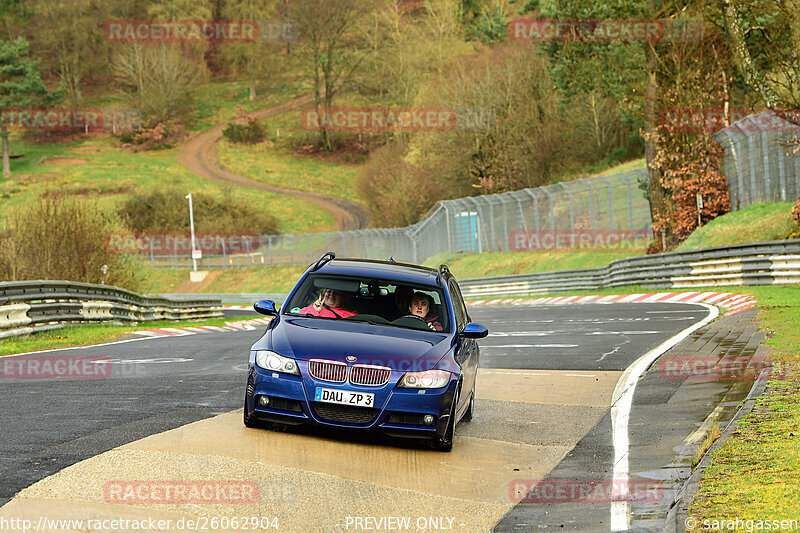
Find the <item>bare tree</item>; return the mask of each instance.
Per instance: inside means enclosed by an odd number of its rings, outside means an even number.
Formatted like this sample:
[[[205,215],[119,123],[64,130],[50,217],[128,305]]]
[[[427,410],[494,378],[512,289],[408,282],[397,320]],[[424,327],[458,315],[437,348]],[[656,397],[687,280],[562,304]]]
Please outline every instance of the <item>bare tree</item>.
[[[136,107],[145,118],[152,118],[159,122],[170,120],[180,115],[184,110],[192,90],[201,77],[200,69],[190,61],[186,59],[176,47],[162,44],[158,45],[127,44],[116,56],[113,65],[113,70],[123,84],[124,90],[130,94],[136,102]]]
[[[322,117],[329,116],[333,101],[340,91],[352,81],[354,74],[366,55],[365,47],[366,41],[360,33],[359,21],[368,13],[370,4],[365,0],[297,0],[290,3],[288,7],[289,17],[296,30],[299,41],[293,52],[301,65],[304,75],[311,85],[320,122],[320,132],[323,149],[331,151],[334,147],[328,127]]]

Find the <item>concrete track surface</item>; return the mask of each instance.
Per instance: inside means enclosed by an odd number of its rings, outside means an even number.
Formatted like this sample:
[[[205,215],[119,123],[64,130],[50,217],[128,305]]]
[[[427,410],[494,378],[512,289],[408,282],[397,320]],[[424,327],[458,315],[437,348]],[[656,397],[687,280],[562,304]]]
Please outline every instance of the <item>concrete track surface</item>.
[[[473,308],[470,315],[492,332],[482,343],[474,420],[458,425],[454,450],[449,453],[431,452],[417,442],[306,429],[281,432],[245,428],[240,420],[248,349],[262,331],[211,333],[135,341],[32,356],[103,355],[111,358],[114,369],[108,380],[0,380],[0,397],[5,407],[0,453],[2,462],[0,524],[3,530],[21,531],[24,519],[41,531],[93,531],[132,530],[131,524],[109,520],[149,521],[150,531],[222,530],[227,531],[528,531],[541,530],[610,531],[611,503],[564,500],[529,502],[520,491],[554,479],[607,480],[614,470],[615,449],[609,413],[615,389],[625,370],[640,356],[708,315],[708,309],[697,305],[663,304],[589,305]],[[679,481],[688,475],[685,461],[700,428],[712,419],[723,424],[747,390],[747,383],[669,379],[654,366],[641,378],[630,411],[630,477],[660,484],[655,499],[626,507],[627,525],[634,530],[658,528]],[[753,324],[754,310],[715,321],[678,344],[670,353],[725,357],[755,355],[760,341]],[[186,485],[212,487],[200,500],[187,503],[164,490]],[[228,491],[229,483],[238,483],[239,491]]]

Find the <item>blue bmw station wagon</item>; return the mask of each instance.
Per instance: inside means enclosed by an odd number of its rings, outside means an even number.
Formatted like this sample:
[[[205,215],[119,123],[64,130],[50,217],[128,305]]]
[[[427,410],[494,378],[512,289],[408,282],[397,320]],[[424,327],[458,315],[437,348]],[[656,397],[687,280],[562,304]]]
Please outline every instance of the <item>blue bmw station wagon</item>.
[[[244,406],[244,424],[248,427],[307,424],[359,431],[378,431],[392,436],[428,438],[434,450],[451,451],[455,427],[460,420],[469,421],[473,415],[479,350],[476,340],[489,334],[486,328],[471,321],[456,280],[444,264],[437,269],[388,261],[337,259],[333,253],[326,253],[302,275],[278,313],[274,301],[261,300],[253,307],[260,313],[274,317],[262,338],[251,348]]]

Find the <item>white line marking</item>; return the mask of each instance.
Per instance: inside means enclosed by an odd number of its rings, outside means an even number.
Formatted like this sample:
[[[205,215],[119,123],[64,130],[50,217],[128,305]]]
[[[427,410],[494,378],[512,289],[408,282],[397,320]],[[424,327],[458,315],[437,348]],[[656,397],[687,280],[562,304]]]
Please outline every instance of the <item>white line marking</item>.
[[[27,355],[61,351],[78,350],[95,347],[99,347],[118,344],[163,338],[171,337],[168,335],[161,335],[157,337],[144,337],[111,342],[84,346],[61,348],[57,348],[31,352],[26,352],[1,356],[0,359],[8,357],[13,357]]]
[[[507,372],[491,371],[487,371],[486,374],[490,374],[513,375],[520,375],[543,376],[549,376],[552,374],[546,373],[524,372]]]
[[[693,332],[703,327],[716,318],[720,314],[718,308],[704,303],[692,305],[701,305],[707,308],[709,313],[704,319],[692,325],[643,355],[627,368],[617,383],[612,398],[611,416],[612,420],[612,438],[614,450],[614,464],[612,478],[615,482],[615,487],[619,485],[623,494],[617,495],[625,498],[627,490],[624,483],[619,482],[628,480],[629,474],[629,440],[628,429],[633,397],[637,382],[646,370],[654,363],[657,358]],[[610,525],[610,531],[629,530],[627,501],[612,502],[610,512],[611,516]]]
[[[677,313],[686,314],[691,313],[696,315],[697,311],[683,310],[676,310],[668,311],[670,310],[667,310],[663,311],[646,311],[647,314],[656,314]]]
[[[550,335],[555,333],[555,331],[543,331],[539,332],[497,332],[489,333],[489,337],[515,337],[538,336],[545,336]]]
[[[587,335],[631,335],[654,334],[658,334],[663,332],[657,331],[642,330],[644,331],[600,331],[590,332],[584,333]]]
[[[513,344],[511,345],[484,345],[483,347],[484,349],[493,348],[523,348],[532,347],[535,345],[527,344]]]
[[[565,376],[576,377],[596,377],[596,375],[592,375],[576,374],[564,374]]]

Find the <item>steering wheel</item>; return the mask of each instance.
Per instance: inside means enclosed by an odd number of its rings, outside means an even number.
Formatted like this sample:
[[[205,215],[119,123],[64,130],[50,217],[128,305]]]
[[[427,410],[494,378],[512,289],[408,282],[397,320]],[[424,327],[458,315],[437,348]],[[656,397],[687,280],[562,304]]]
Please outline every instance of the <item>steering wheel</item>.
[[[427,327],[428,322],[424,318],[417,315],[411,314],[407,314],[396,320],[398,320],[406,318],[413,318],[421,321],[425,323]]]

